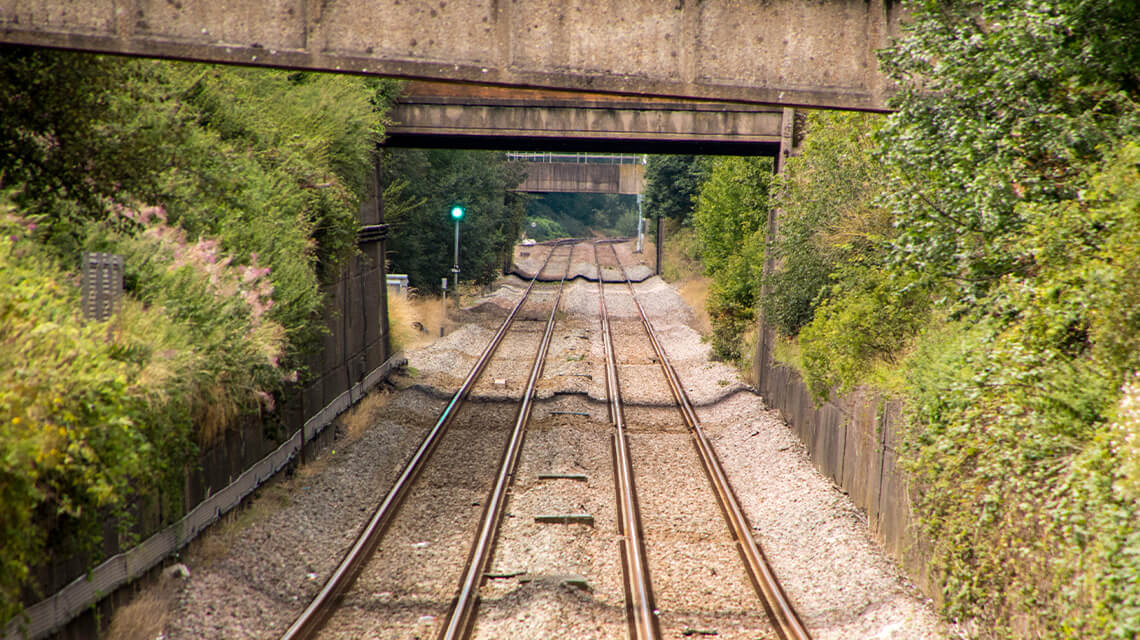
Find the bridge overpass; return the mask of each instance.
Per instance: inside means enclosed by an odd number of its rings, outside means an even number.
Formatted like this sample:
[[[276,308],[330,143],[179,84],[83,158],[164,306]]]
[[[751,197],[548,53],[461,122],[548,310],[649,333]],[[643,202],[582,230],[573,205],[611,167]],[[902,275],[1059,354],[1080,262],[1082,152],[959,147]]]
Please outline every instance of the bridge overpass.
[[[631,195],[640,194],[644,188],[645,165],[642,157],[634,155],[534,153],[513,152],[508,154],[508,160],[525,164],[526,179],[516,190],[521,192],[540,193],[601,193]]]
[[[882,110],[892,87],[878,69],[875,53],[897,32],[902,11],[892,0],[573,0],[477,0],[469,1],[347,0],[0,0],[0,42],[141,56],[355,73],[502,86],[795,106]]]

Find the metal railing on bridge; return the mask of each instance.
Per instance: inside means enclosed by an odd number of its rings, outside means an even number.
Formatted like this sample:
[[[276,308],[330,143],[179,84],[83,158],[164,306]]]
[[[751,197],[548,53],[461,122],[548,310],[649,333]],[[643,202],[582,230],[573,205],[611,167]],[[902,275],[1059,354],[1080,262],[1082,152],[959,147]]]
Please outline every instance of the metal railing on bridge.
[[[605,154],[582,152],[571,153],[563,152],[507,152],[508,161],[538,163],[600,164],[646,164],[646,156],[642,154]]]

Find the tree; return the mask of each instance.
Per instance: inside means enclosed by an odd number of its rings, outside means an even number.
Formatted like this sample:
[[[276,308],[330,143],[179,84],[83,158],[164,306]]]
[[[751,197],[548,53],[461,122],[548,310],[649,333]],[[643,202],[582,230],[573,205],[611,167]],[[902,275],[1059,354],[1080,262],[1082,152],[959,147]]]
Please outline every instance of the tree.
[[[708,161],[703,156],[683,155],[651,155],[648,160],[645,174],[644,209],[647,217],[655,217],[659,216],[675,220],[680,224],[689,225],[694,207],[694,201],[701,184],[708,172]]]
[[[537,235],[531,234],[535,239],[544,240],[553,237],[554,229],[558,229],[557,236],[585,236],[592,232],[616,235],[631,235],[636,232],[637,208],[635,196],[630,195],[591,193],[546,193],[534,197],[527,202],[527,217],[535,221],[546,220],[546,223],[538,222],[548,230],[545,234]]]
[[[812,319],[817,306],[831,295],[842,265],[858,263],[865,267],[880,264],[893,234],[889,211],[876,203],[886,179],[884,166],[873,159],[872,151],[877,147],[872,137],[884,119],[879,115],[816,111],[808,116],[807,133],[801,154],[790,159],[775,188],[777,205],[780,210],[777,236],[769,247],[777,267],[768,280],[768,294],[762,302],[766,321],[786,336],[793,336]]]
[[[759,290],[764,248],[764,239],[772,177],[772,162],[770,158],[741,157],[725,157],[714,160],[706,181],[700,185],[692,222],[700,243],[706,271],[713,279],[707,304],[714,331],[712,342],[714,354],[726,360],[739,361],[743,354],[741,338],[754,321],[756,301]]]
[[[1030,4],[1000,0],[980,2],[919,3],[903,41],[880,55],[884,69],[901,87],[892,104],[899,110],[882,131],[884,159],[894,170],[895,180],[886,194],[901,233],[896,246],[896,257],[914,264],[931,277],[951,278],[963,284],[958,297],[967,302],[981,296],[1005,274],[1032,273],[1034,258],[1020,249],[1018,242],[1025,221],[1018,208],[1019,203],[1052,202],[1076,197],[1083,185],[1082,172],[1118,139],[1140,133],[1140,113],[1135,106],[1140,93],[1140,20],[1136,1],[1065,0]]]
[[[455,203],[461,203],[467,212],[460,224],[460,257],[461,279],[483,284],[491,282],[509,259],[515,243],[520,236],[525,212],[523,198],[511,191],[523,181],[521,170],[506,161],[505,153],[477,151],[405,149],[386,151],[382,162],[385,183],[404,185],[386,218],[392,229],[389,257],[391,271],[407,273],[412,286],[437,293],[441,278],[448,276],[453,263],[453,245],[454,223],[447,213]]]

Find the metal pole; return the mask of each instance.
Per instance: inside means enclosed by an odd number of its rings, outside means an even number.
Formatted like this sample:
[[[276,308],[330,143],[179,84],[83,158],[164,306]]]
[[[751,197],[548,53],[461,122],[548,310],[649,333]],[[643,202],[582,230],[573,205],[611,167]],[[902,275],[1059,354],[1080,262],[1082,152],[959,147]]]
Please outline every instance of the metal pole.
[[[656,248],[655,271],[655,275],[661,275],[662,271],[662,264],[664,240],[664,227],[662,219],[659,214],[656,218]]]
[[[446,276],[442,278],[441,286],[442,290],[441,305],[441,314],[440,337],[444,336],[446,320],[446,306],[447,288],[448,280]]]
[[[643,200],[643,194],[638,193],[636,197],[637,198],[638,212],[637,237],[635,253],[641,253],[643,250],[643,212],[642,208]]]
[[[460,270],[458,261],[459,241],[459,232],[460,220],[456,218],[455,225],[454,248],[454,261],[452,271],[454,275],[453,297],[454,297],[457,311],[459,308],[459,297],[458,278]]]

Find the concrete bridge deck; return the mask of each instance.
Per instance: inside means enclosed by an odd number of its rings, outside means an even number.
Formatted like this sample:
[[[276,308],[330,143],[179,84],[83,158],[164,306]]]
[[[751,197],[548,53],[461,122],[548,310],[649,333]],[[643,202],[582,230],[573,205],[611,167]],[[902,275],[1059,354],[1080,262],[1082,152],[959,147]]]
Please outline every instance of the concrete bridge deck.
[[[875,51],[887,45],[903,14],[898,3],[888,0],[471,0],[227,0],[0,0],[0,42],[121,54],[522,87],[541,87],[590,92],[812,107],[882,110],[891,87],[878,68]]]

